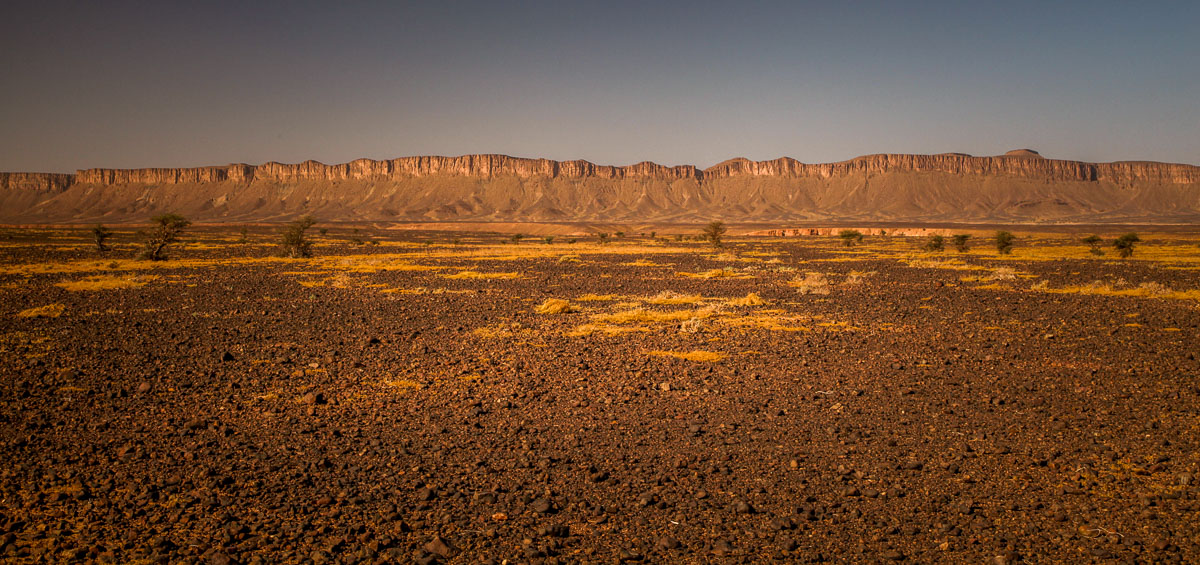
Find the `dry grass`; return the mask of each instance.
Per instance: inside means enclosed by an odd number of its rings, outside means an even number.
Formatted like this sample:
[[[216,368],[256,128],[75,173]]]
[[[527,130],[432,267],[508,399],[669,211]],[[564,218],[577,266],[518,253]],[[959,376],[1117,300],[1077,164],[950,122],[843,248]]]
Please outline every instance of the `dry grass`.
[[[563,314],[578,311],[578,308],[566,300],[553,298],[549,298],[539,305],[534,308],[534,311],[539,314]]]
[[[664,323],[681,322],[693,319],[702,319],[712,316],[715,311],[711,308],[705,308],[694,310],[683,310],[664,312],[649,310],[642,308],[638,308],[614,313],[597,314],[592,316],[593,320],[600,323],[613,324],[652,323]]]
[[[147,275],[129,277],[111,276],[96,276],[74,281],[64,281],[55,285],[70,291],[94,291],[143,287],[150,281],[158,279],[159,276]]]
[[[677,293],[672,291],[662,291],[656,296],[646,299],[647,303],[659,305],[670,305],[693,304],[697,303],[703,300],[702,295]]]
[[[383,382],[385,385],[392,388],[398,389],[402,391],[415,390],[422,388],[422,385],[418,382],[406,379],[394,379]]]
[[[830,293],[830,284],[827,278],[823,273],[817,272],[808,272],[802,277],[798,276],[788,283],[788,285],[796,288],[802,295],[826,295]]]
[[[733,307],[743,307],[762,306],[767,304],[768,302],[760,297],[757,293],[750,292],[744,297],[736,298],[732,298],[725,301],[725,305]]]
[[[577,301],[585,302],[590,301],[611,301],[619,298],[619,295],[613,294],[600,295],[589,293],[576,298]]]
[[[706,279],[723,278],[753,278],[749,274],[738,271],[730,266],[725,268],[714,269],[701,273],[678,272],[677,275],[692,278],[702,278]]]
[[[442,275],[441,276],[448,279],[515,279],[521,277],[520,273],[514,272],[496,272],[488,273],[469,270],[465,270],[454,274]]]
[[[1031,290],[1042,292],[1058,294],[1071,294],[1132,297],[1183,300],[1200,300],[1200,290],[1187,290],[1177,291],[1156,282],[1147,282],[1135,287],[1122,288],[1121,282],[1115,283],[1108,283],[1101,281],[1095,281],[1089,284],[1081,286],[1075,285],[1058,288],[1052,288],[1048,285],[1035,285]]]
[[[65,310],[65,305],[55,303],[44,306],[26,309],[17,314],[18,317],[29,318],[56,318],[62,315]]]
[[[565,334],[570,337],[584,337],[599,333],[607,335],[619,335],[637,332],[649,332],[650,328],[643,326],[626,326],[614,325],[604,323],[586,324],[578,326],[573,330]]]
[[[698,350],[687,352],[678,352],[657,350],[649,352],[649,355],[656,356],[667,356],[695,362],[719,362],[726,358],[726,354],[717,352]]]

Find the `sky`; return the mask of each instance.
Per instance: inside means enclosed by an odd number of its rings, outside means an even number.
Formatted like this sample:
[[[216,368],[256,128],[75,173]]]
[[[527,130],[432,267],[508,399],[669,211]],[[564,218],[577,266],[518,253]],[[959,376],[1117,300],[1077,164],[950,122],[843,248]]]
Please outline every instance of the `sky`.
[[[871,153],[965,153],[989,155],[1030,147],[1048,157],[1089,161],[1143,160],[1200,163],[1200,2],[938,2],[653,2],[655,1],[447,2],[315,2],[5,1],[0,14],[0,171],[70,172],[85,168],[179,167],[239,163],[319,161],[335,164],[361,158],[491,153],[625,165],[642,161],[707,166],[738,155],[758,160],[789,156],[809,163],[839,161]]]

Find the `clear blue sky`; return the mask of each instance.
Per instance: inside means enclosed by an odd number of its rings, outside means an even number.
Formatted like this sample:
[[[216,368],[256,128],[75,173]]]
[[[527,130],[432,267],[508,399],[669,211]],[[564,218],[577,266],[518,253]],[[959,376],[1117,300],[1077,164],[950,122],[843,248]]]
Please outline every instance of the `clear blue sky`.
[[[326,162],[432,154],[500,153],[621,165],[640,161],[707,166],[736,155],[760,160],[788,155],[806,162],[829,162],[877,152],[994,154],[1025,146],[1051,157],[1097,161],[1142,159],[1200,164],[1200,2],[694,2],[561,2],[278,2],[3,2],[0,12],[0,171],[67,171],[90,167],[177,166],[314,159]]]

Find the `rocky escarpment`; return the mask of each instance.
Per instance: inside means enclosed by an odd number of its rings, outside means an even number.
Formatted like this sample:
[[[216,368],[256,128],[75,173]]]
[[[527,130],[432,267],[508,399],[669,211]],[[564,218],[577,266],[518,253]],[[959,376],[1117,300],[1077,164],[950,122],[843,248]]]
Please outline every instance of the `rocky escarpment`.
[[[85,169],[74,174],[0,173],[0,223],[142,221],[148,213],[172,210],[202,221],[271,221],[311,212],[328,221],[701,221],[714,218],[743,222],[843,219],[928,222],[955,221],[988,222],[1190,222],[1200,220],[1200,166],[1152,162],[1092,163],[1047,159],[1028,149],[999,156],[879,154],[834,163],[808,164],[789,158],[760,161],[732,159],[702,170],[687,165],[670,167],[647,162],[622,167],[598,165],[589,162],[518,158],[501,155],[429,156],[379,160],[362,159],[332,166],[317,162],[248,164],[189,168]]]

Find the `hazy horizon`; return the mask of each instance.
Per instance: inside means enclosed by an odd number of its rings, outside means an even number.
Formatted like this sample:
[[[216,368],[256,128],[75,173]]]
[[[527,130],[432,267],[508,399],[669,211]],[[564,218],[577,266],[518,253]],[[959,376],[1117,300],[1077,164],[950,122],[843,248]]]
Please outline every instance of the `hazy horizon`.
[[[870,2],[801,5],[793,3],[524,3],[517,7],[465,1],[433,5],[280,3],[179,5],[127,2],[84,4],[47,2],[0,7],[0,64],[9,87],[0,94],[0,171],[70,172],[88,168],[186,167],[238,163],[319,161],[332,164],[364,158],[491,153],[622,166],[644,161],[704,168],[730,158],[794,158],[807,163],[834,162],[874,153],[997,155],[1018,148],[1033,148],[1049,158],[1102,162],[1130,160],[1200,164],[1200,71],[1194,61],[1200,41],[1192,31],[1200,6],[1189,3],[1066,2],[1048,6],[1024,1],[985,6],[936,1],[915,6]]]

